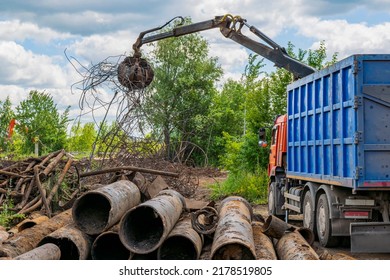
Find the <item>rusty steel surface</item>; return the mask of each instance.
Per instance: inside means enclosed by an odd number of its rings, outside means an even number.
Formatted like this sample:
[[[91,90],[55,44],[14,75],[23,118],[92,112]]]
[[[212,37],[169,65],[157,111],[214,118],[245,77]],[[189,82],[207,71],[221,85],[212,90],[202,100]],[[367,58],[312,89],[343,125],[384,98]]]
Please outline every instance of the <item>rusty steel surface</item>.
[[[215,208],[207,206],[191,214],[191,223],[194,230],[200,234],[202,234],[206,235],[214,233],[216,229],[218,223],[219,217],[218,212]]]
[[[272,240],[266,235],[262,232],[262,223],[253,221],[252,224],[253,235],[255,247],[256,257],[257,260],[277,260],[277,256],[274,247]]]
[[[34,227],[26,229],[21,232],[16,234],[12,237],[5,241],[0,247],[0,257],[9,257],[13,258],[31,250],[34,249],[43,238],[56,230],[72,222],[71,210],[67,210],[40,224],[34,226]]]
[[[121,219],[119,233],[120,239],[127,249],[134,253],[141,254],[147,254],[157,249],[163,242],[178,220],[185,206],[185,202],[183,196],[174,190],[164,190],[155,197],[129,210]]]
[[[126,260],[130,258],[130,251],[124,246],[120,240],[119,235],[117,231],[119,229],[111,229],[111,230],[101,233],[94,241],[92,245],[91,254],[93,260]]]
[[[319,260],[319,257],[312,247],[308,243],[302,236],[301,234],[295,231],[284,234],[284,235],[280,238],[275,247],[279,259],[284,260]]]
[[[56,245],[60,248],[61,252],[61,260],[85,260],[90,258],[90,254],[92,241],[92,237],[88,236],[88,235],[81,231],[72,224],[71,224],[58,229],[45,237],[39,242],[38,246],[40,246],[48,243],[52,243]]]
[[[17,231],[20,232],[28,228],[30,228],[36,225],[46,221],[49,220],[49,217],[43,215],[38,217],[37,217],[33,219],[26,219],[21,222],[20,223],[16,225]]]
[[[60,248],[56,245],[52,243],[47,243],[21,255],[14,258],[14,260],[60,260],[61,256],[61,252]]]
[[[284,221],[273,215],[269,215],[271,216],[268,216],[263,226],[263,233],[273,238],[280,239],[285,233],[290,232],[295,230],[295,227],[289,224]]]
[[[188,215],[177,222],[175,226],[161,245],[158,249],[157,253],[158,259],[169,260],[192,260],[199,259],[202,250],[203,244],[203,237],[192,228],[191,219]]]
[[[152,81],[154,76],[154,72],[152,68],[145,59],[138,57],[127,57],[118,65],[118,79],[121,85],[131,90],[134,89],[142,89],[148,86]]]
[[[4,241],[8,239],[9,235],[10,235],[7,231],[3,230],[0,228],[0,244]]]
[[[118,222],[125,213],[128,210],[140,203],[141,196],[138,187],[132,182],[125,180],[121,180],[88,192],[78,198],[72,208],[72,215],[76,226],[84,232],[90,235],[96,235],[101,233],[108,229]]]
[[[252,209],[248,202],[241,197],[232,196],[223,200],[219,208],[219,218],[212,245],[210,257],[211,259],[224,260],[239,259],[237,260],[250,259],[256,259],[255,247],[253,237],[253,233],[251,223],[252,213]]]

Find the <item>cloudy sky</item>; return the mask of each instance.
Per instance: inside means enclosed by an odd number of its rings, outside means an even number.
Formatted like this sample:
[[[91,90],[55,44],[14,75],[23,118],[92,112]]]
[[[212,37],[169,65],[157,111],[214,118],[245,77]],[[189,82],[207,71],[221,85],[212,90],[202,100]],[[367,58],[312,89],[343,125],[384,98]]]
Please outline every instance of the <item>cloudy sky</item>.
[[[65,0],[1,0],[0,5],[0,101],[9,96],[15,106],[27,96],[28,92],[33,89],[49,92],[61,109],[70,104],[73,117],[81,111],[78,106],[80,95],[76,92],[71,93],[71,85],[82,79],[66,58],[64,52],[75,58],[84,65],[95,64],[110,56],[125,54],[131,54],[131,46],[141,31],[161,25],[178,15],[191,17],[194,22],[207,20],[228,13],[246,18],[248,23],[255,26],[275,41],[285,47],[290,40],[297,48],[308,49],[317,47],[320,41],[325,41],[329,56],[336,52],[343,58],[355,53],[390,53],[390,0],[384,0],[217,0],[167,0],[163,1],[151,0]],[[211,55],[219,57],[219,61],[225,72],[225,78],[239,78],[246,63],[249,52],[244,48],[226,39],[216,29],[201,33],[210,43]]]

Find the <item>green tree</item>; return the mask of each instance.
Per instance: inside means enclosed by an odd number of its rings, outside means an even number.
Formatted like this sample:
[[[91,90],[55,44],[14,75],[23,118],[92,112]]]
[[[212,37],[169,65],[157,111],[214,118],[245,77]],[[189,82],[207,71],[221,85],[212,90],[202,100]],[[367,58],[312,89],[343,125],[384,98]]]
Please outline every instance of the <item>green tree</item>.
[[[19,121],[18,130],[24,139],[23,152],[28,154],[34,152],[34,141],[39,141],[40,149],[40,154],[41,154],[64,148],[67,134],[66,131],[69,120],[68,115],[70,107],[67,107],[63,114],[59,114],[57,107],[50,94],[34,90],[29,92],[29,96],[24,100],[16,107],[16,119]]]
[[[10,122],[14,117],[14,113],[11,107],[13,105],[12,104],[9,97],[9,95],[4,102],[0,102],[0,151],[7,151],[9,148],[11,142],[9,141],[12,140],[8,138],[9,128]]]
[[[66,146],[67,150],[74,152],[81,152],[83,153],[92,151],[92,147],[96,137],[97,132],[96,132],[94,123],[86,123],[83,125],[79,122],[71,127],[71,132],[70,136],[67,140]]]
[[[217,64],[217,59],[208,57],[208,44],[198,33],[159,41],[156,45],[153,54],[155,65],[155,75],[151,90],[144,107],[148,121],[156,135],[163,135],[167,159],[178,159],[182,161],[188,158],[190,153],[198,151],[202,153],[207,142],[208,129],[205,130],[209,122],[207,118],[213,96],[216,94],[215,82],[221,77],[222,71]],[[191,22],[187,18],[187,23]]]

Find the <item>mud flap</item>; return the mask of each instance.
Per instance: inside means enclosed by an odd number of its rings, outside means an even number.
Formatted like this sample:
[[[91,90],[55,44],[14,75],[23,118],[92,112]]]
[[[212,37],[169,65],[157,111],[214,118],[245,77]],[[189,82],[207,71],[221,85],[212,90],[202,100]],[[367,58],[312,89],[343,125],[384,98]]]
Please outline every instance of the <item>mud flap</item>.
[[[390,223],[378,222],[368,222],[364,223],[350,223],[351,245],[351,253],[390,253]]]

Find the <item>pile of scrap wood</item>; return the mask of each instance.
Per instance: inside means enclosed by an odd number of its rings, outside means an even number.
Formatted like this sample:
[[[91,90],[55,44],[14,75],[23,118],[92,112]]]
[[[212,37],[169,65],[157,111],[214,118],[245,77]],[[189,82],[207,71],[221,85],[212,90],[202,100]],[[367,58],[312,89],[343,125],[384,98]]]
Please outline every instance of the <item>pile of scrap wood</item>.
[[[22,161],[18,161],[6,167],[0,169],[0,210],[3,210],[3,204],[8,202],[11,198],[15,206],[8,210],[16,212],[20,214],[25,214],[41,209],[45,212],[47,216],[51,217],[52,213],[51,203],[64,180],[65,177],[72,165],[73,161],[72,157],[63,150],[59,150],[42,157],[30,158]],[[53,180],[54,175],[57,177]]]

